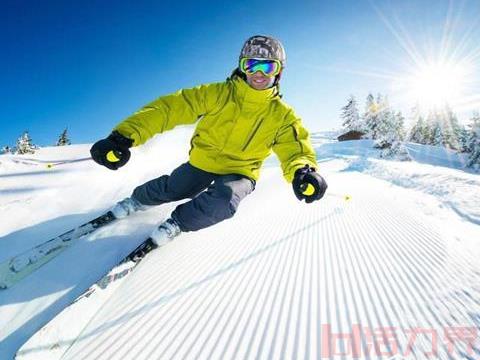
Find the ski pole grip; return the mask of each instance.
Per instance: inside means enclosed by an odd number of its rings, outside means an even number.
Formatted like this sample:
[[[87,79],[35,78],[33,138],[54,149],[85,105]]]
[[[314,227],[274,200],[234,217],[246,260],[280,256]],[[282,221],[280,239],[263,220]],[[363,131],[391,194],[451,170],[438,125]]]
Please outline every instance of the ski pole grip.
[[[117,155],[117,154],[112,150],[107,153],[106,158],[108,161],[112,163],[120,161],[120,159]]]
[[[306,196],[310,196],[314,194],[315,190],[315,188],[312,184],[308,183],[303,183],[300,187],[302,191],[302,194]]]

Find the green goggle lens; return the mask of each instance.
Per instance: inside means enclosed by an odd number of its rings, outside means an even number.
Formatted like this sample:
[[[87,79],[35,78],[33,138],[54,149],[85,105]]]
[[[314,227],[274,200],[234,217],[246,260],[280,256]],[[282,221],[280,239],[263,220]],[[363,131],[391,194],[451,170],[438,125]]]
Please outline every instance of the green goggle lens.
[[[243,58],[240,62],[240,67],[241,71],[247,74],[252,75],[258,71],[262,72],[266,76],[271,77],[279,74],[281,70],[281,64],[278,60],[261,59],[247,58]]]

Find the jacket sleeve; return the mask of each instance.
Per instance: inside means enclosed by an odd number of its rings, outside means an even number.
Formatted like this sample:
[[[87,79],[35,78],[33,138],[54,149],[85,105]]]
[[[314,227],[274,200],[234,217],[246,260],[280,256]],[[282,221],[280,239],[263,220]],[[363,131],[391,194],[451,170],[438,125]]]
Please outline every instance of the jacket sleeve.
[[[134,141],[133,146],[141,145],[156,134],[162,133],[173,128],[178,125],[189,124],[193,124],[202,116],[211,110],[221,92],[222,83],[214,83],[199,86],[192,88],[180,90],[172,94],[160,97],[142,108],[116,126],[114,130]]]
[[[308,164],[310,166],[318,169],[315,152],[311,144],[308,131],[303,126],[300,119],[295,114],[293,110],[289,110],[283,125],[277,132],[273,146],[273,150],[281,162],[281,166],[285,180],[291,184],[296,170]]]

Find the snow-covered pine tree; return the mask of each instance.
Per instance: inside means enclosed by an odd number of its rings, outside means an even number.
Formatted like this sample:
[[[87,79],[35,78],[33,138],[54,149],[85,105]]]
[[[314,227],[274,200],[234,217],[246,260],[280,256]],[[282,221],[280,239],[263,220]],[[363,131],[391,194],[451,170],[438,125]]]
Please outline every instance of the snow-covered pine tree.
[[[456,115],[448,105],[446,105],[443,112],[443,124],[444,130],[443,128],[444,140],[444,146],[448,147],[452,149],[459,150],[460,146],[460,142],[459,140],[461,132],[461,128],[460,124]]]
[[[442,146],[444,143],[444,139],[443,135],[442,126],[440,119],[436,119],[438,120],[434,123],[432,130],[431,143],[433,145]]]
[[[365,112],[363,116],[363,122],[365,125],[365,129],[367,132],[367,136],[372,139],[377,139],[377,129],[379,125],[380,121],[379,116],[379,105],[372,94],[370,93],[367,97],[366,101]]]
[[[364,127],[361,120],[358,109],[357,102],[354,96],[352,94],[348,100],[347,104],[342,109],[341,117],[343,120],[342,127],[347,131],[364,131]]]
[[[395,112],[388,108],[382,117],[383,119],[379,128],[378,138],[375,143],[375,147],[383,149],[380,155],[383,158],[387,158],[404,161],[412,160],[403,142],[405,138],[404,118],[401,112]]]
[[[432,143],[432,136],[433,130],[432,132],[433,124],[433,123],[429,121],[428,115],[427,118],[424,122],[424,125],[421,132],[423,141],[422,140],[422,144],[428,145]]]
[[[409,136],[409,141],[421,144],[426,144],[428,141],[428,126],[426,122],[423,117],[424,116],[420,116],[410,131]]]
[[[403,142],[406,138],[405,119],[400,111],[398,111],[395,115],[394,123],[394,127],[396,135],[397,135],[397,139]]]
[[[388,148],[392,148],[392,145],[397,142],[401,143],[405,140],[404,118],[400,111],[395,113],[389,106],[385,100],[385,107],[381,114],[382,120],[379,125],[377,135],[377,139],[375,143],[375,147],[383,149]],[[399,149],[399,145],[395,148]]]
[[[18,154],[29,154],[27,153],[33,154],[38,147],[34,145],[33,146],[32,140],[28,132],[29,131],[25,131],[17,140],[15,153]]]
[[[380,155],[380,157],[384,158],[388,158],[403,161],[408,161],[412,160],[412,159],[407,150],[405,146],[404,142],[396,140],[392,143],[390,147],[383,149]]]
[[[10,146],[7,145],[7,146],[2,147],[1,151],[0,152],[2,154],[8,154],[12,153],[12,148],[11,150]]]
[[[425,124],[423,131],[424,144],[429,145],[433,145],[435,141],[434,142],[435,137],[435,133],[438,121],[439,121],[437,112],[433,110],[430,110],[427,116]]]
[[[67,132],[67,128],[65,128],[61,135],[59,137],[57,141],[56,146],[64,146],[72,144],[68,136]]]
[[[469,125],[469,131],[470,135],[468,141],[468,148],[470,153],[467,164],[468,167],[472,167],[478,170],[480,169],[480,114],[476,111],[473,116]]]
[[[463,153],[468,152],[469,152],[468,142],[469,138],[469,132],[466,128],[466,127],[462,125],[461,128],[459,138],[459,148],[458,150]]]
[[[385,138],[386,134],[392,132],[391,128],[393,125],[394,120],[393,117],[393,111],[390,106],[388,100],[387,96],[383,97],[381,94],[377,94],[376,102],[378,111],[377,122],[378,122],[377,127],[375,133],[377,139],[381,138]]]
[[[425,143],[427,144],[442,146],[452,149],[460,149],[459,139],[461,131],[461,127],[456,116],[448,106],[446,106],[442,109],[431,110],[427,118],[427,123],[428,129],[425,130],[428,141]]]
[[[379,112],[378,117],[379,122],[375,130],[376,135],[374,147],[383,149],[390,147],[395,139],[395,134],[394,127],[395,117],[393,112],[388,109],[383,109]]]
[[[415,143],[424,144],[426,143],[425,134],[426,123],[423,117],[420,112],[419,105],[417,105],[412,108],[411,113],[410,120],[413,125],[410,130],[408,136],[408,140]]]

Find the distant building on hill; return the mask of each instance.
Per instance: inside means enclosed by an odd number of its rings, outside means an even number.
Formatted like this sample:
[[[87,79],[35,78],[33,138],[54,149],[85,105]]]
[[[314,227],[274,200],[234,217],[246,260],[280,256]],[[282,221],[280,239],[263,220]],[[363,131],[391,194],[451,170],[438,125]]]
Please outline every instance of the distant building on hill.
[[[365,134],[366,133],[359,131],[355,130],[351,130],[337,137],[337,140],[340,141],[354,140],[358,140],[362,139]]]

